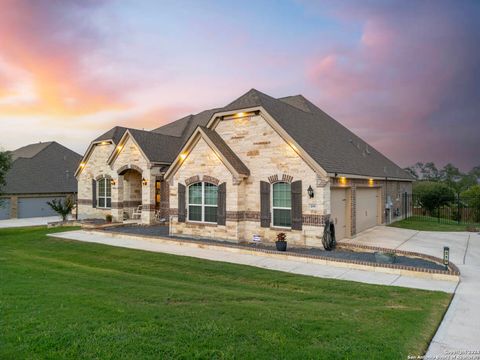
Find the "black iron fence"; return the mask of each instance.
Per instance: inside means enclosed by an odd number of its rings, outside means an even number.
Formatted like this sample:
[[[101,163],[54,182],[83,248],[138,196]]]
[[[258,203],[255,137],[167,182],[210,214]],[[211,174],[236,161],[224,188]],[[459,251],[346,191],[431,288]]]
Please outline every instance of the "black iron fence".
[[[434,221],[441,223],[461,224],[470,225],[480,225],[480,197],[468,197],[457,195],[450,197],[440,197],[420,195],[414,195],[405,193],[392,204],[391,209],[387,210],[387,216],[390,217],[390,221],[394,221],[409,218],[414,218],[419,220]]]

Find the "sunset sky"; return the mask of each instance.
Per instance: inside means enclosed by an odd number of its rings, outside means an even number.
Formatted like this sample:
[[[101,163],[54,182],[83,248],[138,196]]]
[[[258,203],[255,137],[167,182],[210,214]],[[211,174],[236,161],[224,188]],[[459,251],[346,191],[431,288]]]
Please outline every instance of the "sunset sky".
[[[61,0],[0,0],[0,147],[9,151],[32,142],[55,140],[82,154],[92,139],[116,125],[151,129],[189,114],[225,105],[253,87],[274,97],[302,94],[401,166],[407,166],[419,161],[435,161],[439,166],[451,161],[465,171],[480,163],[480,1],[411,1],[201,1],[121,0],[117,1]]]

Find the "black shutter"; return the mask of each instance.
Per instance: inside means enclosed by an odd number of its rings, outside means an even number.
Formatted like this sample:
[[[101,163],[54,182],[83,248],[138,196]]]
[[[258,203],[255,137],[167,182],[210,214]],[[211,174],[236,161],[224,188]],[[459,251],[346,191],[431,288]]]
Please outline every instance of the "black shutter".
[[[292,207],[291,211],[292,219],[292,230],[302,230],[302,181],[300,180],[292,183],[291,185]]]
[[[92,208],[96,208],[97,206],[97,192],[96,187],[97,183],[95,179],[92,179]]]
[[[226,183],[221,183],[218,187],[217,209],[217,224],[220,225],[225,225],[226,223]]]
[[[178,222],[185,222],[186,220],[186,206],[185,195],[186,189],[185,185],[179,183],[178,186]]]
[[[260,183],[260,217],[261,227],[270,227],[271,218],[270,211],[270,183],[262,181]]]

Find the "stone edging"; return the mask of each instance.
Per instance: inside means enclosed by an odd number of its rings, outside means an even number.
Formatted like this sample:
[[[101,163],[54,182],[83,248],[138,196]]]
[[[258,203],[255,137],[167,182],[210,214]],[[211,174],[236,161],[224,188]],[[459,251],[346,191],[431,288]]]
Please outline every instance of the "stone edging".
[[[300,260],[304,259],[307,263],[309,259],[314,260],[337,263],[339,267],[351,264],[352,268],[363,269],[367,268],[384,269],[384,273],[393,271],[397,273],[403,272],[429,275],[433,277],[436,275],[454,280],[458,280],[460,273],[457,267],[451,262],[449,270],[427,269],[404,265],[376,263],[365,261],[335,258],[318,255],[302,254],[288,251],[284,252],[260,248],[246,247],[238,244],[234,244],[206,242],[200,240],[173,238],[158,236],[148,235],[130,234],[122,232],[109,231],[107,232],[98,229],[99,233],[125,236],[131,238],[141,238],[171,242],[193,244],[198,245],[204,248],[212,247],[221,248],[235,249],[253,253],[261,253],[283,257],[293,257]],[[432,256],[413,252],[399,251],[394,252],[403,255],[409,255],[421,258],[425,258],[435,262],[441,262],[442,260]],[[379,251],[392,252],[392,249],[388,249],[364,246],[363,249]],[[362,248],[358,245],[354,245],[360,248]]]

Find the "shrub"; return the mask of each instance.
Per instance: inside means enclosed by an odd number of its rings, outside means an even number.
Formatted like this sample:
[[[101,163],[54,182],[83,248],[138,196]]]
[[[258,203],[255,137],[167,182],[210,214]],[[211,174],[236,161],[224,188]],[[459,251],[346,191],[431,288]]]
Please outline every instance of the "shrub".
[[[286,234],[282,232],[282,233],[277,234],[277,241],[286,241]]]
[[[426,209],[431,215],[434,211],[442,206],[447,205],[455,200],[455,194],[453,190],[449,187],[442,183],[434,182],[423,181],[415,184],[413,191],[413,193],[417,200],[419,205]]]
[[[108,214],[104,217],[106,218],[106,222],[111,223],[113,220],[113,216],[110,214]]]
[[[479,220],[480,222],[480,185],[476,185],[471,187],[467,190],[462,192],[461,194],[461,198],[464,203],[473,210],[474,214],[474,220],[478,222]]]
[[[75,205],[73,200],[71,197],[67,197],[64,201],[55,199],[50,202],[46,202],[55,212],[61,216],[63,221],[66,221],[67,217],[71,213],[74,206]]]

